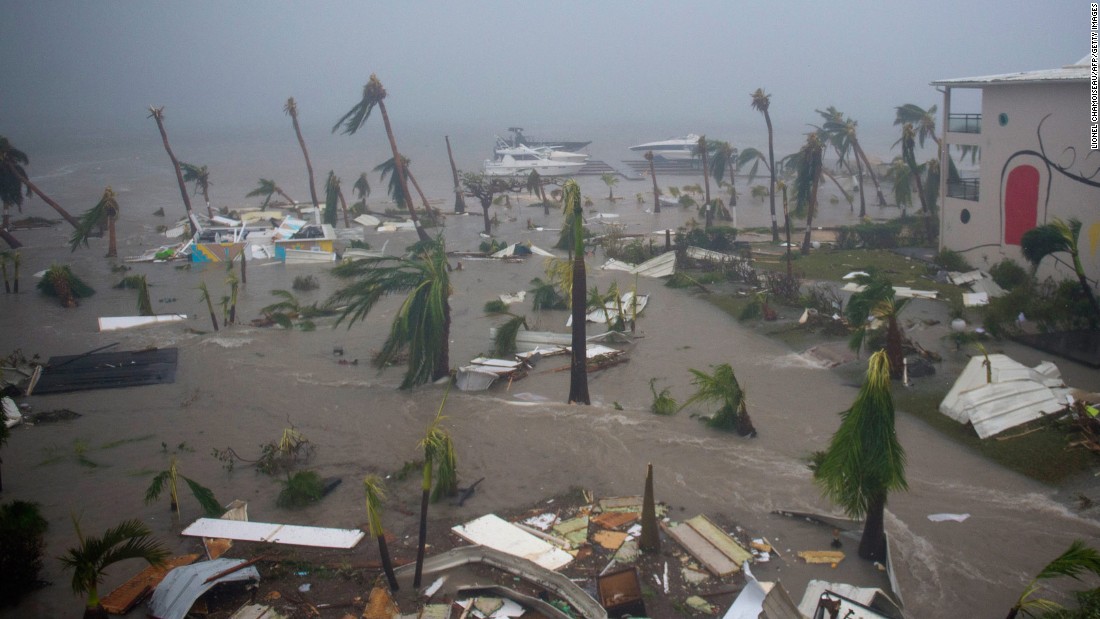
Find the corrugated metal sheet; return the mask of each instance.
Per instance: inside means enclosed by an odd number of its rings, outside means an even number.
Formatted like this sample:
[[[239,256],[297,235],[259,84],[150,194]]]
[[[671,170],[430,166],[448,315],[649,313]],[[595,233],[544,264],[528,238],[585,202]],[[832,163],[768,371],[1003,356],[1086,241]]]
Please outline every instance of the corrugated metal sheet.
[[[493,514],[488,514],[469,522],[452,528],[455,533],[474,544],[479,544],[532,562],[541,567],[552,570],[565,566],[573,560],[572,556],[563,550],[548,543]]]
[[[1004,355],[989,355],[991,382],[987,382],[987,369],[984,365],[985,357],[978,356],[971,359],[939,406],[940,412],[961,423],[972,423],[978,435],[983,439],[1045,415],[1060,411],[1064,406],[1064,393],[1059,371],[1053,363],[1044,361],[1032,369]]]
[[[1060,68],[1043,70],[1008,73],[973,77],[957,78],[933,81],[930,85],[959,87],[1021,83],[1037,83],[1075,81],[1089,81],[1089,66],[1074,65]]]
[[[170,571],[154,592],[149,604],[149,615],[157,619],[183,619],[187,614],[197,599],[214,586],[224,583],[249,580],[260,581],[259,571],[253,566],[249,566],[223,576],[210,582],[205,581],[226,570],[246,562],[244,559],[218,559],[176,568]]]

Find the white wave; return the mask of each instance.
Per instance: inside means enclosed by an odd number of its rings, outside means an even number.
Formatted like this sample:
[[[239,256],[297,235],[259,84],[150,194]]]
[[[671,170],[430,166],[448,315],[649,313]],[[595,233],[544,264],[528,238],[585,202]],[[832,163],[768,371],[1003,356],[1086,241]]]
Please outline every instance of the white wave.
[[[797,368],[829,370],[828,365],[821,361],[811,358],[799,353],[790,353],[781,356],[763,360],[765,364],[778,369]]]

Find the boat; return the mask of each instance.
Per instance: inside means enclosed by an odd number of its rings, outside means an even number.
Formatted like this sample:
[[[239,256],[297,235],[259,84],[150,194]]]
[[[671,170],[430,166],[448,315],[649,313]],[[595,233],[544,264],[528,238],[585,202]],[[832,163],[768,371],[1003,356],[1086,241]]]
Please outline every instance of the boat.
[[[509,127],[508,130],[512,135],[511,139],[507,141],[510,146],[514,146],[525,145],[532,148],[547,147],[560,150],[569,151],[578,151],[588,146],[592,141],[545,140],[536,139],[526,136],[523,132],[523,128],[519,127]]]
[[[521,155],[533,153],[537,155],[545,156],[554,161],[579,162],[588,162],[589,155],[585,153],[569,151],[547,146],[537,147],[532,147],[525,145],[519,145],[513,146],[501,137],[497,136],[497,142],[495,150],[496,156],[509,155]]]
[[[582,162],[566,161],[557,161],[532,150],[528,149],[522,152],[500,155],[495,159],[484,161],[484,173],[488,176],[527,176],[533,171],[537,171],[542,177],[557,176],[569,176],[580,170],[586,164]]]
[[[643,153],[652,151],[655,159],[669,161],[681,161],[693,159],[700,137],[695,134],[689,134],[685,136],[672,138],[664,140],[646,143],[630,147],[630,150]]]

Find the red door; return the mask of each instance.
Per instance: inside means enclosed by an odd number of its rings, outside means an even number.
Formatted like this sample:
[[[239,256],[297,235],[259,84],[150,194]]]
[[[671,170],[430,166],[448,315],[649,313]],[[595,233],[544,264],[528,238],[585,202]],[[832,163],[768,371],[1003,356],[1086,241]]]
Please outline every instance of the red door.
[[[1019,245],[1022,234],[1037,226],[1039,184],[1040,178],[1038,170],[1030,165],[1020,165],[1010,171],[1007,178],[1005,190],[1004,215],[1004,244],[1009,245]]]

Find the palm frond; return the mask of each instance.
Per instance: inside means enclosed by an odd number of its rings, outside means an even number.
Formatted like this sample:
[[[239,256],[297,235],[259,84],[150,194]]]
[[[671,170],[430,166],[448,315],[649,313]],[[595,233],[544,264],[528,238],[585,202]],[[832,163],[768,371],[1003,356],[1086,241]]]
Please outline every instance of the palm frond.
[[[88,246],[88,238],[94,230],[106,224],[109,217],[118,211],[118,204],[112,189],[108,187],[97,204],[83,213],[78,221],[78,225],[73,231],[69,240],[71,252],[75,251],[81,244]]]
[[[217,501],[212,490],[185,476],[180,476],[187,484],[196,500],[198,501],[204,512],[207,516],[214,517],[219,516],[224,510],[223,506]]]
[[[382,506],[386,498],[386,492],[383,480],[378,475],[367,475],[363,481],[366,498],[366,505],[370,534],[375,537],[383,535],[383,530],[381,518]]]
[[[145,493],[144,500],[146,504],[150,504],[159,498],[170,479],[172,471],[166,470],[159,473],[152,479],[150,484]]]

